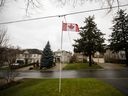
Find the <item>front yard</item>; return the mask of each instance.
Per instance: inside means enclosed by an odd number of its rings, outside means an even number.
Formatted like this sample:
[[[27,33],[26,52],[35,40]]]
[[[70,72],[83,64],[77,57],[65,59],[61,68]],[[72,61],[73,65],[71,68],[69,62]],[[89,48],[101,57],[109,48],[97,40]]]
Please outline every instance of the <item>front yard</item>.
[[[7,89],[0,91],[0,96],[125,96],[125,95],[116,89],[114,88],[110,85],[103,82],[99,80],[88,78],[76,78],[72,79],[62,79],[62,92],[60,93],[58,93],[58,79],[24,79],[20,81],[20,83]]]
[[[65,70],[74,70],[87,69],[101,69],[103,67],[100,67],[100,66],[96,64],[92,64],[92,66],[90,68],[88,63],[70,63],[72,64],[68,64],[62,69]]]

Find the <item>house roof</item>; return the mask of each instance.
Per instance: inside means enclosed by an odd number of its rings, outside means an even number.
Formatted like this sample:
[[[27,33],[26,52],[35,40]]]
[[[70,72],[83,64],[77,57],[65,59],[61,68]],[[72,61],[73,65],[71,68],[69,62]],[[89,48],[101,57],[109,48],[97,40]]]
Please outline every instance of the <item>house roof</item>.
[[[42,54],[42,50],[36,49],[26,49],[22,51],[24,52],[23,53],[26,51],[28,51],[29,54]]]
[[[63,50],[58,49],[58,50],[53,53],[57,53],[64,52],[72,54],[71,52]]]

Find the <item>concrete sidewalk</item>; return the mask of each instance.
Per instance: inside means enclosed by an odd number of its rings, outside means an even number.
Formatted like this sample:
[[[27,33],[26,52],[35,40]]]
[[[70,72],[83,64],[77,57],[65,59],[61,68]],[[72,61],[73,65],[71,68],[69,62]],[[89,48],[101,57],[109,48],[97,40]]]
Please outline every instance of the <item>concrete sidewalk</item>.
[[[119,64],[107,63],[97,63],[98,65],[105,69],[114,69],[112,70],[117,69],[128,69],[126,66],[125,68],[125,64]]]
[[[118,89],[122,92],[127,96],[128,96],[128,78],[115,78],[111,79],[107,78],[109,79],[103,78],[104,79],[99,79],[109,84]]]
[[[56,66],[53,67],[49,69],[46,70],[48,71],[59,71],[60,69],[60,64],[58,63],[57,62]],[[34,70],[29,70],[30,67],[33,67],[33,65],[25,67],[21,68],[15,70],[18,71],[32,71]],[[62,69],[68,64],[62,64],[61,66],[61,70]]]
[[[29,66],[17,69],[15,70],[18,71],[30,71],[29,68],[34,66],[32,65]]]
[[[128,66],[127,68],[125,64],[120,64],[110,63],[106,63],[104,62],[104,58],[93,58],[94,61],[97,62],[98,65],[105,69],[128,69]]]
[[[128,96],[128,77],[124,77],[126,78],[103,78],[99,80],[101,80],[112,85],[114,87],[118,89],[123,92],[126,96]],[[97,64],[105,69],[114,70],[121,70],[126,72],[127,74],[128,70],[128,66],[127,68],[125,64],[120,64],[106,63],[97,63]]]
[[[60,69],[60,64],[58,63],[57,62],[56,66],[49,69],[46,70],[48,71],[59,71]],[[68,64],[62,64],[61,66],[61,70],[62,69]]]

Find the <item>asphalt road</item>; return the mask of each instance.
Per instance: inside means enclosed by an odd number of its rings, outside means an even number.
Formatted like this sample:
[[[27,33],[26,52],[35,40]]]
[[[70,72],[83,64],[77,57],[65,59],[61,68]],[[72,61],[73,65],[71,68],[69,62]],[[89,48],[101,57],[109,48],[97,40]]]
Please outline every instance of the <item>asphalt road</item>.
[[[104,78],[108,79],[117,78],[128,78],[128,69],[113,70],[109,69],[110,70],[106,69],[89,69],[85,70],[76,70],[78,71],[74,70],[68,70],[70,71],[65,70],[62,70],[62,78]],[[18,72],[17,79],[18,77],[21,78],[59,78],[59,73],[60,75],[59,71],[16,71]],[[1,77],[4,76],[5,72],[3,71],[1,71],[0,74]]]
[[[128,96],[128,69],[113,70],[109,70],[101,69],[99,70],[83,70],[75,71],[77,70],[71,71],[62,71],[62,78],[96,78],[103,81],[108,83],[109,84],[110,84],[121,91]],[[35,71],[33,72],[18,72],[20,73],[19,76],[19,77],[30,78],[59,78],[59,71],[46,71],[38,72],[40,71],[36,72]]]
[[[68,70],[63,70],[62,73],[62,78],[88,78],[86,77],[91,78],[128,78],[128,69],[114,70],[97,69],[96,69],[90,69],[86,70],[77,70],[79,71],[74,70],[70,71],[72,70],[66,71]],[[29,78],[59,78],[59,73],[60,75],[59,71],[20,71],[22,72],[18,71],[19,75],[16,77]]]
[[[128,96],[128,69],[119,69],[121,70],[117,69],[119,70],[109,69],[89,69],[87,70],[77,70],[79,71],[74,70],[70,71],[72,70],[69,71],[65,70],[65,72],[63,69],[62,74],[62,78],[95,78],[101,80],[110,84],[121,91],[127,95],[125,96]],[[16,77],[17,79],[28,78],[59,78],[59,73],[60,75],[59,71],[17,71],[18,73],[17,77]],[[4,75],[4,72],[0,72],[0,76]]]

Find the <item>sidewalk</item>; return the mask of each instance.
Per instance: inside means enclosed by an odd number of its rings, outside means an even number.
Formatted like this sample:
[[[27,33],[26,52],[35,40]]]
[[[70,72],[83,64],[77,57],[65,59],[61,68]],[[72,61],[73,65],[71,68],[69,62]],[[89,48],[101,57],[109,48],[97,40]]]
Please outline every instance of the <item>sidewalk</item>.
[[[128,78],[115,78],[111,79],[107,78],[109,79],[103,78],[98,80],[101,80],[109,84],[123,92],[126,96],[128,96]]]
[[[98,79],[103,81],[109,84],[110,84],[121,91],[127,96],[128,96],[128,77],[124,78],[98,78]],[[98,63],[97,64],[105,69],[109,70],[107,69],[114,70],[124,70],[124,71],[128,72],[127,70],[125,70],[123,69],[128,69],[128,67],[125,66],[125,64],[119,64],[109,63],[105,63],[103,58],[98,58],[100,59],[94,58],[94,61]]]
[[[46,70],[48,71],[59,71],[60,69],[60,64],[58,63],[57,62],[56,66],[53,67],[49,69]],[[30,67],[34,67],[32,65],[30,66],[25,67],[21,68],[15,70],[18,71],[32,71],[34,70],[29,70]],[[68,64],[62,64],[61,66],[61,70],[62,69]]]
[[[59,71],[60,69],[60,64],[58,63],[57,62],[56,66],[46,70],[50,71]],[[62,69],[68,64],[62,64],[61,66],[61,70]]]
[[[93,58],[94,61],[97,62],[98,65],[105,69],[128,69],[128,68],[125,67],[125,64],[119,64],[109,63],[105,63],[103,58]]]
[[[30,72],[29,68],[34,66],[32,65],[29,66],[17,69],[15,70],[18,71],[28,71],[29,70]]]
[[[119,64],[107,63],[97,63],[97,64],[105,69],[126,69],[125,65]]]

